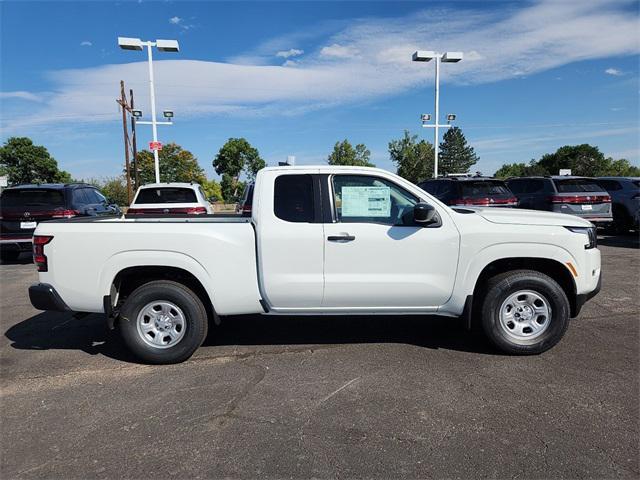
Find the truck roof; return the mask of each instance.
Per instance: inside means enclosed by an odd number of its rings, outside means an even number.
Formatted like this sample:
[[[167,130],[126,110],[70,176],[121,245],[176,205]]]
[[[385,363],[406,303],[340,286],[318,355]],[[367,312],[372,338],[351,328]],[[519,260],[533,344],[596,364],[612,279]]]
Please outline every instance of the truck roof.
[[[354,166],[338,166],[323,164],[319,164],[317,165],[307,165],[285,166],[279,166],[267,167],[261,170],[270,171],[285,171],[298,170],[302,171],[307,170],[307,171],[311,170],[323,172],[333,172],[337,171],[344,172],[382,172],[388,175],[390,172],[386,170],[374,167]]]

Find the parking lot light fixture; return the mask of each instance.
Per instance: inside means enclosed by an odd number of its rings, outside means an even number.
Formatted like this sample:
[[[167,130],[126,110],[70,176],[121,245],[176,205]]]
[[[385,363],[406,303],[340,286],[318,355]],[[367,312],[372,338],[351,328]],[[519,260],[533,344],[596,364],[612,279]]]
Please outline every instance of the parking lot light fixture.
[[[440,62],[451,63],[457,63],[463,59],[463,52],[451,51],[440,53],[433,51],[422,51],[418,50],[413,53],[412,60],[418,62],[428,62],[435,59],[435,105],[434,124],[426,124],[423,120],[423,127],[434,128],[434,178],[438,178],[439,135],[439,128],[449,128],[451,125],[439,123],[439,88],[440,66]]]
[[[156,145],[158,141],[157,136],[157,124],[172,124],[172,122],[158,122],[156,118],[156,108],[154,82],[152,47],[156,47],[159,51],[168,52],[179,52],[179,44],[177,40],[173,40],[159,39],[154,42],[150,41],[144,41],[138,38],[118,37],[118,45],[125,50],[136,50],[140,51],[147,47],[149,78],[150,97],[151,103],[151,122],[138,121],[137,123],[144,124],[150,123],[152,125],[153,141]],[[155,175],[156,183],[160,183],[159,162],[158,148],[154,148],[153,153],[154,153]],[[173,116],[173,111],[170,115]]]

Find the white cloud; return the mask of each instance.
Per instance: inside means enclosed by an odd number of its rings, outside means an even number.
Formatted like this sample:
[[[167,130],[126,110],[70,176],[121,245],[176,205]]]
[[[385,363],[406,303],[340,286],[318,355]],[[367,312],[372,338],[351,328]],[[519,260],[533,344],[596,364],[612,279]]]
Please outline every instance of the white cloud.
[[[623,72],[615,68],[608,68],[603,72],[609,75],[616,76],[622,76],[623,74]]]
[[[176,25],[177,25],[183,22],[183,19],[177,16],[176,16],[169,18],[169,23]]]
[[[44,101],[42,97],[33,93],[25,91],[14,91],[10,92],[0,92],[0,99],[20,99],[30,101],[39,102]]]
[[[264,58],[273,59],[273,51],[285,51],[295,33],[261,45],[228,63],[188,60],[164,60],[155,62],[158,98],[172,105],[181,117],[226,114],[240,115],[305,113],[311,110],[397,94],[427,84],[433,76],[433,65],[411,62],[411,53],[419,48],[462,50],[467,55],[462,62],[446,66],[443,81],[461,84],[478,84],[529,75],[578,61],[640,53],[637,33],[638,14],[626,0],[605,0],[597,3],[544,0],[518,8],[513,5],[486,13],[456,8],[455,15],[440,7],[397,18],[366,18],[339,25],[336,31],[327,38],[326,31],[319,31],[325,46],[305,55],[304,61],[282,66],[259,64]],[[105,121],[117,117],[113,99],[113,87],[123,77],[131,87],[140,90],[139,101],[144,110],[147,64],[140,62],[52,72],[50,78],[54,94],[48,95],[40,110],[4,122],[8,127],[38,123],[54,123],[60,119]],[[448,18],[439,23],[433,18]],[[366,56],[360,52],[378,52]]]
[[[91,46],[93,45],[91,41],[89,41],[85,40],[80,43],[80,46]]]
[[[349,46],[345,46],[333,43],[332,45],[323,47],[320,51],[320,57],[331,57],[335,58],[344,59],[354,58],[358,56],[359,52],[355,47]]]
[[[305,52],[303,51],[304,50],[291,48],[292,49],[280,51],[279,50],[276,54],[277,57],[281,57],[286,59],[288,58],[302,55]]]
[[[177,16],[174,16],[169,19],[170,24],[179,26],[182,29],[186,31],[191,29],[195,27],[195,25],[187,23],[185,23],[185,19]],[[192,19],[196,17],[191,17]]]
[[[288,67],[300,65],[299,64],[297,61],[293,60],[286,60],[283,64],[284,67]]]

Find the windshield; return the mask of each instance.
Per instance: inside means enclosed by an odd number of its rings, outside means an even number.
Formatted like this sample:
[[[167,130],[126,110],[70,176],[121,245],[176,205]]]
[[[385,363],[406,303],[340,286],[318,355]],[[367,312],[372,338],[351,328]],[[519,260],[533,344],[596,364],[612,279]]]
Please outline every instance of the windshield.
[[[499,181],[465,181],[460,183],[463,197],[467,197],[493,195],[499,195],[510,194],[510,192],[504,183]]]
[[[563,193],[586,192],[599,192],[603,191],[602,187],[601,187],[594,182],[590,180],[586,179],[567,179],[565,180],[555,180],[556,186],[559,192]]]
[[[197,201],[195,193],[192,189],[188,188],[164,187],[158,188],[145,188],[140,191],[134,203],[137,204],[173,203],[196,203]]]
[[[0,197],[0,204],[4,207],[59,207],[65,205],[64,194],[62,190],[40,189],[15,189],[5,190]]]

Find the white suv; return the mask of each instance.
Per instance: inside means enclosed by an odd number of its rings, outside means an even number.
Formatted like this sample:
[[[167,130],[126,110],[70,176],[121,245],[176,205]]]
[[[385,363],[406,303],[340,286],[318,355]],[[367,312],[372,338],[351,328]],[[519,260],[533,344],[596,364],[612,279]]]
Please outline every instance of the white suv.
[[[200,185],[196,183],[170,183],[156,183],[144,185],[139,188],[133,201],[126,214],[143,215],[176,214],[180,215],[189,214],[197,215],[204,214],[214,214],[213,208],[207,199]]]

